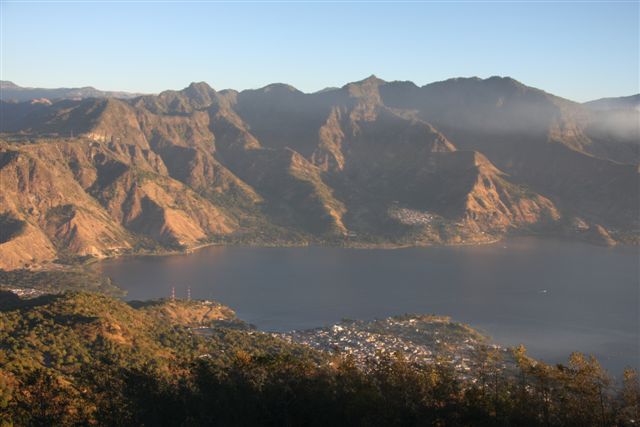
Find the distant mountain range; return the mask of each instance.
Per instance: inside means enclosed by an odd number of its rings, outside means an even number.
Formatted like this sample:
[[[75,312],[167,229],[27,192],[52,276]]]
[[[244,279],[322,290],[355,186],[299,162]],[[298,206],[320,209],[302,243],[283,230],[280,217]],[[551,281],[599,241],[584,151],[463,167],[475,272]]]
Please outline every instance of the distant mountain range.
[[[638,242],[640,137],[638,105],[622,97],[579,104],[504,77],[452,79],[419,87],[411,82],[387,82],[374,77],[308,95],[281,83],[254,90],[215,90],[205,83],[193,83],[185,89],[123,99],[112,97],[35,97],[24,102],[0,102],[0,186],[0,268],[15,268],[86,257],[188,248],[208,243],[291,244],[325,244],[355,246],[380,246],[483,243],[517,232],[568,236],[604,244]]]
[[[49,100],[70,99],[99,98],[104,98],[109,97],[127,99],[142,95],[140,94],[119,91],[102,91],[92,87],[72,88],[55,88],[51,89],[41,88],[21,87],[9,81],[0,81],[0,100],[19,102],[45,98]]]
[[[584,105],[591,109],[600,111],[613,110],[640,110],[640,94],[623,97],[603,98],[585,103]]]
[[[103,91],[90,86],[79,88],[42,88],[22,87],[10,81],[0,80],[0,100],[18,102],[35,100],[45,98],[50,100],[71,99],[98,98],[105,98],[109,97],[127,99],[143,96],[143,94],[123,91]],[[587,108],[595,110],[632,109],[640,109],[640,94],[630,96],[603,98],[583,103]],[[328,87],[315,92],[316,94],[338,90],[340,88],[334,87]]]

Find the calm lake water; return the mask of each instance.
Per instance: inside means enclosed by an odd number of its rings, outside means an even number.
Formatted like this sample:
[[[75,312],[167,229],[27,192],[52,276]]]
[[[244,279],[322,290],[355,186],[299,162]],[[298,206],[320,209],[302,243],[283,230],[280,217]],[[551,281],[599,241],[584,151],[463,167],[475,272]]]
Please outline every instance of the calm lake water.
[[[331,248],[277,248],[209,247],[188,255],[128,258],[105,261],[98,266],[128,292],[128,299],[149,299],[169,296],[173,285],[178,297],[186,297],[187,287],[191,287],[192,298],[216,300],[233,308],[240,318],[268,331],[282,331],[327,325],[343,318],[370,319],[406,313],[419,313],[447,315],[481,330],[503,345],[525,344],[531,355],[552,363],[565,361],[572,350],[593,354],[613,373],[618,375],[625,366],[640,367],[639,332],[639,249],[626,247],[606,248],[570,241],[530,238],[519,238],[487,246],[412,248],[392,250],[374,250]]]

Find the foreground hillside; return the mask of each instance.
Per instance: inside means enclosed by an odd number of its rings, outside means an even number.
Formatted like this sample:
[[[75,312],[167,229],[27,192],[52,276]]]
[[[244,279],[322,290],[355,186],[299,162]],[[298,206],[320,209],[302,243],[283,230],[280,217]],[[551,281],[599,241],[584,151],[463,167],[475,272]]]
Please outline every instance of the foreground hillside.
[[[129,366],[151,364],[167,369],[169,365],[214,352],[216,358],[225,358],[225,351],[234,352],[233,338],[215,335],[206,340],[200,339],[192,334],[192,329],[217,325],[233,326],[238,322],[232,310],[213,302],[173,301],[133,302],[129,304],[100,294],[72,292],[60,294],[48,294],[32,299],[21,299],[8,292],[2,292],[0,323],[0,341],[2,345],[2,368],[14,372],[20,372],[38,367],[47,367],[65,375],[73,375],[82,365],[109,359]],[[242,349],[248,351],[253,346],[295,348],[265,335],[256,335],[256,339],[250,339]]]
[[[249,91],[216,91],[204,83],[194,83],[183,90],[127,99],[103,98],[13,103],[0,101],[0,268],[13,269],[123,254],[192,248],[207,243],[380,245],[472,244],[493,241],[508,233],[537,233],[569,236],[603,244],[637,242],[640,210],[638,109],[609,108],[609,104],[580,105],[506,78],[454,79],[420,87],[408,82],[386,82],[373,77],[338,88],[307,95],[281,83]]]
[[[504,425],[557,426],[634,425],[640,404],[640,386],[635,372],[627,371],[623,383],[615,385],[595,360],[574,353],[567,364],[551,367],[527,357],[523,348],[509,351],[511,367],[504,370],[504,351],[478,350],[470,372],[461,378],[453,363],[435,354],[423,360],[407,359],[402,353],[417,355],[412,346],[432,345],[434,333],[443,348],[469,341],[480,350],[483,338],[469,328],[438,317],[404,317],[369,323],[354,323],[358,333],[374,333],[391,342],[395,336],[407,349],[357,359],[329,351],[320,351],[255,331],[237,319],[230,309],[210,301],[163,301],[126,303],[98,294],[70,292],[25,300],[8,293],[0,293],[0,424],[4,426],[137,425],[222,425],[226,426],[289,425],[409,426],[414,425]]]

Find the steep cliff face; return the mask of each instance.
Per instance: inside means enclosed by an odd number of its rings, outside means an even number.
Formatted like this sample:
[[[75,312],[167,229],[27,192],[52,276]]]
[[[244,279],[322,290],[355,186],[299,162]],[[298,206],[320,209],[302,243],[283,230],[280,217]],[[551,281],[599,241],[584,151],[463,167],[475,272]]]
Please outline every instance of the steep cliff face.
[[[0,176],[2,183],[1,204],[4,212],[30,225],[22,233],[9,241],[0,243],[1,262],[0,268],[16,268],[24,265],[71,256],[108,256],[130,251],[143,239],[149,237],[163,245],[189,247],[215,236],[227,235],[238,227],[237,221],[188,186],[166,175],[167,169],[159,156],[149,150],[144,151],[137,145],[127,145],[96,140],[91,136],[70,141],[39,144],[0,149]],[[26,239],[32,239],[37,248],[33,254],[23,249]]]
[[[504,230],[513,227],[533,225],[549,225],[561,218],[559,211],[549,199],[531,191],[525,186],[510,183],[504,173],[500,171],[491,164],[486,157],[474,151],[473,156],[473,167],[476,177],[472,187],[468,194],[465,209],[465,216],[467,220],[489,224],[495,228]]]
[[[87,194],[67,166],[60,162],[60,153],[55,144],[35,150],[22,150],[0,149],[0,178],[3,190],[0,194],[0,200],[4,213],[27,224],[24,230],[9,241],[0,244],[0,266],[6,268],[17,268],[23,263],[50,261],[56,258],[56,254],[70,253],[76,255],[102,256],[122,251],[130,248],[132,240],[130,235],[123,227],[116,223],[98,202]],[[32,252],[25,250],[26,240],[33,240]],[[42,154],[50,154],[42,159]]]
[[[588,108],[526,86],[510,78],[456,79],[420,87],[408,82],[385,82],[373,76],[362,81],[309,95],[281,83],[250,91],[216,91],[204,83],[194,83],[185,89],[125,100],[111,98],[1,104],[3,141],[0,146],[1,214],[5,225],[0,244],[0,268],[12,268],[76,256],[106,256],[156,247],[191,247],[207,241],[236,239],[266,243],[286,240],[297,242],[424,244],[432,242],[457,243],[487,241],[514,230],[572,233],[582,239],[606,241],[637,235],[640,214],[637,146],[632,127],[616,132],[607,110]]]
[[[108,186],[94,192],[98,200],[102,201],[112,217],[132,231],[146,235],[164,244],[190,246],[211,235],[221,235],[229,233],[237,227],[237,222],[226,216],[216,207],[189,188],[169,177],[145,173],[135,170],[129,170]]]
[[[232,198],[237,202],[246,205],[254,205],[260,202],[261,198],[252,188],[238,178],[216,159],[216,135],[211,131],[213,127],[209,113],[205,111],[197,111],[184,115],[157,115],[143,110],[138,116],[142,132],[152,148],[153,152],[158,154],[166,166],[168,175],[177,180],[187,185],[195,191],[213,199]]]
[[[508,173],[511,181],[522,183],[552,200],[570,215],[581,215],[610,227],[637,231],[639,227],[640,205],[635,197],[640,191],[640,178],[638,171],[640,147],[638,114],[626,109],[621,114],[626,116],[613,124],[609,111],[598,111],[527,86],[509,78],[492,77],[488,79],[453,79],[416,88],[406,84],[391,83],[381,86],[383,102],[393,107],[414,109],[418,116],[429,121],[461,149],[480,151],[502,170]]]
[[[247,164],[241,168],[245,171],[240,174],[268,199],[267,210],[283,225],[292,225],[315,234],[340,235],[347,232],[342,220],[345,210],[344,205],[334,197],[332,189],[322,180],[321,171],[298,153],[288,148],[279,150],[273,149],[255,150],[251,155]]]
[[[0,242],[0,259],[2,260],[0,268],[7,269],[14,269],[28,267],[35,265],[45,264],[55,259],[57,255],[56,249],[46,234],[39,228],[25,221],[24,222],[24,227],[10,239]],[[0,226],[4,227],[4,224]]]
[[[428,231],[438,228],[436,235],[422,238],[438,241],[460,238],[455,234],[478,235],[502,233],[511,228],[554,223],[560,219],[560,214],[551,201],[523,186],[510,183],[506,174],[499,170],[482,154],[471,151],[459,151],[450,140],[414,112],[388,108],[383,104],[379,89],[386,83],[374,77],[348,85],[341,90],[343,95],[337,106],[332,109],[326,122],[320,129],[317,148],[311,157],[323,169],[325,178],[338,189],[338,194],[347,200],[347,213],[361,211],[361,215],[347,215],[347,226],[374,232],[366,217],[378,217],[374,228],[388,223],[389,219],[404,222],[398,215],[398,207],[423,217],[424,221],[409,221],[410,230],[404,230],[413,235],[422,228]],[[439,221],[427,220],[431,216]]]

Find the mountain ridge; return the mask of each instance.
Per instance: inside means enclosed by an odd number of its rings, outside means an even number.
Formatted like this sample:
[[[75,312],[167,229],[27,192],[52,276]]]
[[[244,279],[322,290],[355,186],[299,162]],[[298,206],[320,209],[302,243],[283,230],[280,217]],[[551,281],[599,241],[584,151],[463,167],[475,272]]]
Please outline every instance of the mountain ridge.
[[[105,94],[98,97],[108,97],[110,96],[128,99],[146,95],[138,92],[118,91],[102,91],[92,86],[69,88],[51,88],[29,87],[20,86],[11,81],[5,80],[0,80],[0,90],[15,89],[27,91],[31,90],[54,91],[74,91],[87,90],[89,95],[78,96],[81,98],[93,97],[89,94],[93,91]],[[509,76],[502,76],[496,75],[488,77],[484,79],[477,76],[463,77],[454,77],[440,81],[436,81],[419,86],[413,82],[408,80],[395,80],[387,81],[380,79],[374,74],[368,77],[352,83],[361,82],[370,78],[374,78],[379,80],[384,83],[395,84],[410,84],[416,87],[423,87],[441,83],[461,81],[467,80],[472,81],[480,81],[494,79],[505,79],[524,86],[520,81]],[[302,92],[293,86],[286,83],[271,83],[255,89],[244,89],[240,90],[232,89],[224,89],[219,92],[230,91],[240,92],[250,90],[262,90],[272,86],[284,86],[292,90],[308,95],[318,94],[329,91],[339,90],[341,87],[330,86],[325,88],[310,92]],[[609,102],[619,100],[622,102],[629,102],[633,105],[637,104],[640,93],[627,96],[609,97],[601,98],[580,103],[583,105],[589,106],[604,102]],[[209,88],[213,88],[208,83],[204,81],[192,82],[186,87],[196,84],[206,84]],[[40,97],[29,98],[21,99],[20,101],[35,99]],[[64,96],[55,99],[62,99],[69,98],[68,96]],[[0,96],[0,99],[6,100],[4,96]],[[116,96],[112,95],[107,94],[116,94]],[[575,101],[569,101],[579,103]]]
[[[385,82],[374,75],[338,88],[308,94],[282,83],[250,91],[216,90],[203,81],[181,89],[127,99],[105,98],[14,103],[0,102],[0,169],[3,224],[22,224],[0,242],[1,268],[41,266],[66,257],[101,257],[129,253],[193,247],[208,243],[378,245],[473,244],[493,241],[512,232],[570,236],[603,244],[637,241],[639,212],[637,200],[640,155],[632,116],[612,119],[610,115],[504,77],[451,79],[420,87],[410,82]],[[33,240],[33,255],[29,255],[29,240]]]
[[[140,93],[135,93],[123,91],[103,91],[91,86],[68,88],[52,88],[22,87],[10,81],[0,80],[0,100],[7,101],[15,101],[19,102],[28,101],[44,98],[51,99],[81,99],[93,97],[100,97],[104,98],[111,97],[128,99],[140,96]]]

